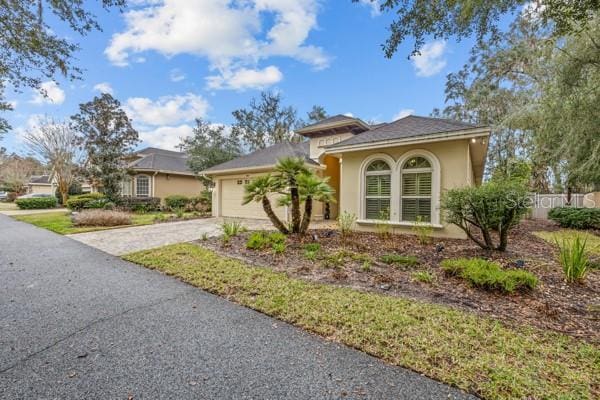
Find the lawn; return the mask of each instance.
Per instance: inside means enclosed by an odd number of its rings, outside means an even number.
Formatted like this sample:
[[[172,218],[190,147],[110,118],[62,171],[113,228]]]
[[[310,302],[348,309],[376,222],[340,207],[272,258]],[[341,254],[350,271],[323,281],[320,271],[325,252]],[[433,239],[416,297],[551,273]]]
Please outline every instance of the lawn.
[[[68,213],[51,212],[47,213],[34,214],[15,216],[14,218],[20,221],[26,222],[42,228],[47,229],[60,234],[71,234],[110,229],[116,228],[118,227],[78,227],[74,226]],[[154,223],[156,215],[161,213],[147,213],[145,214],[132,214],[132,225],[125,225],[119,227],[147,225]]]
[[[564,229],[554,232],[549,232],[545,231],[533,232],[536,236],[552,244],[555,244],[557,240],[561,244],[563,240],[568,242],[574,240],[575,236],[580,236],[582,239],[587,237],[587,247],[591,253],[600,256],[600,237],[593,234],[569,229]]]
[[[574,399],[597,398],[600,394],[600,386],[597,379],[600,374],[600,347],[565,335],[527,327],[509,327],[498,321],[447,307],[290,278],[287,274],[260,267],[252,267],[240,261],[220,256],[212,251],[193,244],[179,244],[126,255],[125,259],[177,277],[186,282],[333,340],[364,351],[395,365],[402,366],[489,399],[526,398],[551,398]]]

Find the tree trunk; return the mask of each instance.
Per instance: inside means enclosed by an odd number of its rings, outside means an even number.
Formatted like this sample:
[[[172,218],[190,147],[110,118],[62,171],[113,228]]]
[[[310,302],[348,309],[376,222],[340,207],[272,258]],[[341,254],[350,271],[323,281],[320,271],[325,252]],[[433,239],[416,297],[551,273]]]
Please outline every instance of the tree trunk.
[[[308,196],[305,201],[305,207],[304,214],[300,228],[300,233],[305,234],[308,229],[310,224],[312,213],[312,197]]]
[[[269,218],[272,223],[280,232],[287,235],[289,231],[286,226],[282,223],[274,212],[271,206],[269,199],[265,196],[262,200],[263,209]]]
[[[497,246],[496,250],[501,251],[506,251],[508,240],[508,235],[509,229],[502,229],[499,233],[500,241],[498,246]]]
[[[292,208],[292,233],[299,233],[300,231],[301,220],[300,205],[300,199],[299,192],[297,186],[295,187],[291,187],[290,189]]]

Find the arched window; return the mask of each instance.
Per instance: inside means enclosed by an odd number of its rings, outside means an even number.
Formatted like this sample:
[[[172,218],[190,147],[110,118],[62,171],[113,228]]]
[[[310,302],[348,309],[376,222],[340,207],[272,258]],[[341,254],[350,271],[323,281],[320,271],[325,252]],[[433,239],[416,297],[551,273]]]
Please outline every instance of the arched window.
[[[402,184],[401,187],[401,221],[415,221],[420,217],[421,221],[432,222],[432,175],[433,169],[430,162],[425,158],[420,156],[416,156],[409,159],[402,164],[401,175]]]
[[[390,220],[391,181],[391,169],[387,162],[380,160],[375,160],[369,164],[365,172],[365,219],[381,219]]]
[[[141,197],[149,197],[150,195],[150,179],[148,176],[144,175],[138,175],[135,180],[136,182],[136,196]]]

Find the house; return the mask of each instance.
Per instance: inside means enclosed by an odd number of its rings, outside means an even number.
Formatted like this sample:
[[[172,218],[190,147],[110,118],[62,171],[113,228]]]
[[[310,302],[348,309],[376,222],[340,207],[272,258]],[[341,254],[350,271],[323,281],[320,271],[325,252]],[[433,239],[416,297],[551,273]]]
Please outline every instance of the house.
[[[433,235],[440,237],[461,238],[465,235],[459,228],[445,223],[440,210],[440,195],[448,189],[481,184],[490,133],[490,128],[452,120],[415,116],[408,116],[386,124],[370,125],[359,119],[338,114],[295,132],[309,140],[299,144],[281,143],[210,168],[202,173],[214,178],[213,215],[226,217],[267,218],[259,203],[242,206],[244,185],[257,176],[270,172],[279,158],[290,156],[303,157],[307,166],[330,178],[330,183],[336,192],[336,204],[330,204],[326,214],[326,205],[317,206],[316,218],[322,218],[327,214],[333,220],[343,211],[357,215],[356,230],[375,231],[382,219],[388,222],[396,233],[409,232],[418,219],[425,221],[434,228]],[[285,218],[289,211],[280,207],[276,212]]]
[[[54,177],[50,175],[46,174],[47,175],[38,175],[32,176],[27,184],[27,194],[44,194],[55,195],[58,185]],[[88,182],[83,182],[81,188],[83,193],[88,193],[93,191],[92,187]]]
[[[186,153],[161,149],[152,147],[148,147],[134,153],[127,161],[128,176],[122,183],[122,194],[126,196],[147,197],[157,197],[163,200],[168,196],[173,195],[198,196],[206,188],[188,166]]]

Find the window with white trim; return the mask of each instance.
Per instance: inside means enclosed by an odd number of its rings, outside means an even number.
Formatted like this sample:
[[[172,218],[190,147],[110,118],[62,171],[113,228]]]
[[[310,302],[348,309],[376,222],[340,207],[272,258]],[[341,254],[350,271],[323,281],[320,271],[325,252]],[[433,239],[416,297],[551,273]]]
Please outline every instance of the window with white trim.
[[[365,174],[365,219],[381,219],[390,220],[391,183],[391,169],[387,162],[380,160],[375,160],[370,163],[367,168]]]
[[[425,157],[417,156],[409,159],[403,164],[401,172],[401,221],[415,221],[420,217],[421,221],[431,222],[432,218],[432,175],[433,169],[430,162]]]
[[[148,176],[144,175],[138,175],[140,176],[136,176],[136,196],[141,197],[149,197],[150,195],[150,179]]]

